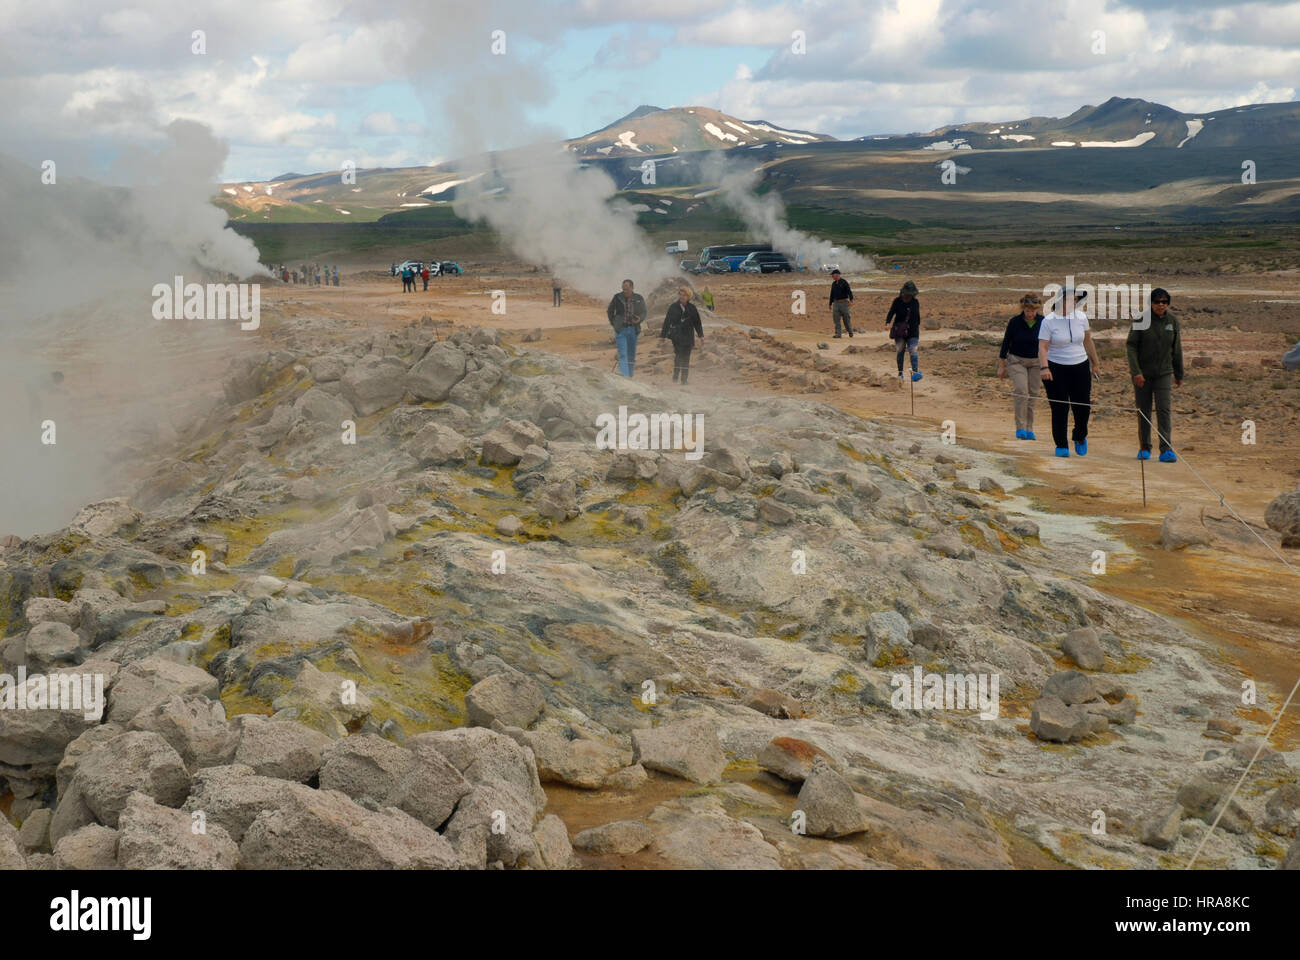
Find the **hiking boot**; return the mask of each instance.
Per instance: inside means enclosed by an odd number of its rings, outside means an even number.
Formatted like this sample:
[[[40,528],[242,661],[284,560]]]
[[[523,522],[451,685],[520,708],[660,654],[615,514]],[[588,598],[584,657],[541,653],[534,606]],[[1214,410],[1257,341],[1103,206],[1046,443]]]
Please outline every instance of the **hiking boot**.
[[[842,338],[842,334],[841,333],[837,333],[833,335],[833,338],[837,339]]]

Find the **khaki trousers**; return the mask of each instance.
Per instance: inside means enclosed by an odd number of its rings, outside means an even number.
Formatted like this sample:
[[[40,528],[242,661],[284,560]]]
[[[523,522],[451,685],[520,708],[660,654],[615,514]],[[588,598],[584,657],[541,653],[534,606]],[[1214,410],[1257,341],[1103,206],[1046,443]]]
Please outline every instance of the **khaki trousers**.
[[[1024,358],[1009,353],[1006,359],[1008,375],[1013,385],[1016,429],[1033,432],[1034,412],[1042,381],[1038,357]]]

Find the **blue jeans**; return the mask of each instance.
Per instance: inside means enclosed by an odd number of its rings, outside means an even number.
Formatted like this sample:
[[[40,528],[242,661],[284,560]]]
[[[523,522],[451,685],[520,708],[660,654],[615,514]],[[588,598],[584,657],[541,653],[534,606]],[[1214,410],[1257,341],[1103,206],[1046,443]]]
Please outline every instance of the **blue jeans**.
[[[615,334],[618,354],[619,373],[626,377],[633,377],[639,328],[634,325],[628,325]]]

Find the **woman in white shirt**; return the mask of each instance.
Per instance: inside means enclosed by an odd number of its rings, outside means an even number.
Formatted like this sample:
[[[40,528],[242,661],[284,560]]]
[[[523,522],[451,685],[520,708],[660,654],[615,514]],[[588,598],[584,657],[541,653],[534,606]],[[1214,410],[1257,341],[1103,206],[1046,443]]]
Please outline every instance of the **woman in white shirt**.
[[[1042,380],[1050,402],[1052,428],[1056,457],[1070,457],[1067,439],[1073,438],[1076,453],[1081,456],[1087,453],[1087,431],[1091,398],[1091,382],[1094,371],[1100,376],[1100,365],[1087,317],[1078,303],[1087,297],[1087,290],[1077,295],[1073,287],[1067,286],[1060,293],[1056,308],[1044,318],[1039,330],[1039,362]],[[1067,434],[1071,409],[1074,415],[1073,435]]]

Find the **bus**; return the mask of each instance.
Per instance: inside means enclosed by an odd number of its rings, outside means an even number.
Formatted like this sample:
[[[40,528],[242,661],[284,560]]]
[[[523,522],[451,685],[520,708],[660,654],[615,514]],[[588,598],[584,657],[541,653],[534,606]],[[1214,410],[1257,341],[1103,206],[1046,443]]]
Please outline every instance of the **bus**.
[[[745,244],[715,245],[703,248],[698,258],[697,272],[706,272],[710,260],[734,256],[747,256],[752,253],[763,252],[772,252],[773,248],[771,244],[749,243]]]

